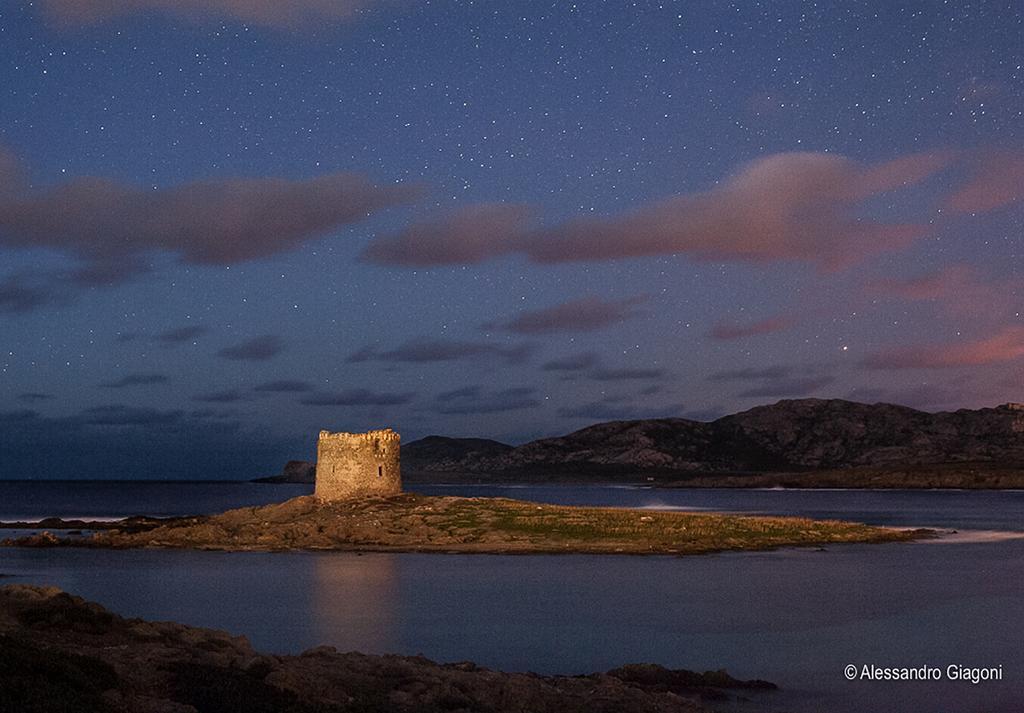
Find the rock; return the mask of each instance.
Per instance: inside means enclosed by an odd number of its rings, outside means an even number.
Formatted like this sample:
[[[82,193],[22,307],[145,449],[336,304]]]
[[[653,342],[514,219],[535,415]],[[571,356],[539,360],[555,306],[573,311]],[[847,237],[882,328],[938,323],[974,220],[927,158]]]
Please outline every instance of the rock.
[[[255,479],[251,482],[270,483],[307,484],[311,484],[315,483],[315,478],[316,464],[308,461],[292,460],[286,463],[281,474],[273,476],[264,477]]]
[[[59,545],[64,542],[50,531],[43,531],[43,532],[18,539],[20,546],[29,547],[50,547]],[[11,540],[4,540],[4,543],[8,543]]]
[[[244,639],[221,632],[169,623],[154,623],[121,618],[96,605],[54,589],[14,585],[0,588],[0,710],[33,713],[60,710],[91,713],[193,713],[200,711],[246,711],[252,713],[341,713],[348,711],[404,713],[458,710],[472,711],[558,713],[565,711],[687,713],[706,710],[698,701],[719,699],[727,689],[759,687],[760,682],[739,682],[724,674],[700,674],[646,665],[626,666],[610,673],[571,677],[503,673],[481,668],[469,662],[441,666],[422,657],[339,653],[332,647],[319,647],[299,656],[271,656],[254,652]]]

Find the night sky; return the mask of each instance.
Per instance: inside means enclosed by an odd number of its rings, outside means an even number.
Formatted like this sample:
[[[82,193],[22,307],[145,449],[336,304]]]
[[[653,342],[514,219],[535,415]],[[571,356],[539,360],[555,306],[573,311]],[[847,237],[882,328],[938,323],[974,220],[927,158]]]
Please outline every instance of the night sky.
[[[1024,9],[1019,2],[430,2],[411,0],[41,0],[0,4],[0,477],[246,477],[276,472],[285,459],[312,457],[317,431],[395,426],[407,441],[433,433],[520,442],[610,419],[673,416],[707,419],[783,398],[814,397],[894,402],[934,411],[1024,400],[1024,304],[1020,289],[1024,232]]]

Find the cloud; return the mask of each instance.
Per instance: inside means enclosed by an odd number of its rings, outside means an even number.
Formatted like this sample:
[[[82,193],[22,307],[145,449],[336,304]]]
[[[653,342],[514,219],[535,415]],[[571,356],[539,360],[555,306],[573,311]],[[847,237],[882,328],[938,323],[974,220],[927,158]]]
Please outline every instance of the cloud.
[[[224,348],[217,352],[218,356],[232,360],[261,361],[269,360],[281,352],[284,348],[284,340],[278,335],[263,335],[252,338],[234,346]]]
[[[545,362],[540,368],[545,371],[560,371],[575,372],[588,370],[596,366],[599,362],[598,356],[592,352],[586,352],[555,359]]]
[[[199,325],[190,325],[171,329],[157,334],[155,338],[158,342],[171,346],[194,340],[208,331],[206,327]]]
[[[783,366],[770,366],[762,368],[746,368],[735,370],[725,370],[712,373],[709,378],[713,381],[751,381],[781,379],[787,378],[793,371],[791,367]]]
[[[231,389],[227,390],[195,395],[192,398],[193,401],[215,403],[230,403],[244,400],[245,396],[237,389]]]
[[[834,154],[806,152],[775,154],[751,162],[707,192],[672,196],[618,216],[580,218],[542,230],[527,230],[522,220],[497,219],[485,205],[465,208],[443,221],[414,226],[396,236],[380,238],[369,246],[363,256],[374,262],[398,265],[436,265],[473,263],[510,253],[523,254],[537,264],[625,259],[650,256],[684,254],[695,260],[763,262],[790,260],[805,261],[830,270],[852,265],[873,255],[903,248],[927,232],[925,225],[877,222],[858,215],[857,209],[868,199],[920,182],[949,165],[952,155],[941,153],[916,154],[869,167]]]
[[[58,281],[50,274],[24,272],[8,276],[0,281],[0,313],[14,314],[28,312],[40,307],[62,301],[63,294]]]
[[[834,382],[836,377],[829,375],[821,375],[817,376],[801,376],[768,380],[762,384],[740,392],[737,396],[741,398],[786,397],[806,396]]]
[[[295,29],[342,23],[355,19],[365,10],[379,4],[379,0],[41,0],[42,9],[49,19],[63,27],[99,24],[124,15],[151,12],[164,14],[191,22],[206,23],[224,19],[279,29]]]
[[[755,384],[736,395],[740,398],[785,397],[806,396],[834,382],[836,377],[829,374],[817,373],[817,367],[805,365],[798,367],[775,365],[761,368],[746,368],[735,370],[727,370],[716,372],[710,375],[709,380],[715,382],[734,382]]]
[[[444,362],[467,359],[496,358],[511,364],[524,362],[534,350],[532,345],[506,346],[494,343],[422,338],[414,338],[391,350],[379,351],[373,347],[365,347],[349,356],[346,362],[353,363],[372,361],[417,363]]]
[[[957,213],[974,213],[991,211],[1022,200],[1024,196],[1024,153],[987,154],[975,162],[972,174],[966,183],[948,197],[946,204],[947,209]]]
[[[21,393],[16,396],[17,400],[29,403],[51,400],[55,397],[51,394],[36,392],[24,392],[26,393]]]
[[[633,420],[676,416],[686,408],[681,404],[676,404],[658,407],[632,405],[606,400],[590,402],[570,407],[563,407],[558,409],[558,415],[564,418],[585,419],[598,421],[615,420]]]
[[[575,380],[583,376],[593,380],[607,382],[659,379],[665,376],[666,372],[661,369],[624,367],[602,368],[600,358],[594,352],[585,352],[549,361],[542,365],[542,370],[565,373],[561,380]],[[655,386],[649,386],[644,390],[651,394],[655,392],[647,390],[652,388],[656,390],[661,387]]]
[[[662,378],[665,374],[664,370],[658,369],[632,368],[603,368],[593,370],[589,375],[590,378],[598,381],[614,381],[656,379]]]
[[[167,411],[144,407],[132,407],[114,404],[87,408],[80,413],[78,419],[83,425],[96,426],[149,426],[174,424],[180,422],[183,412],[177,410]]]
[[[888,369],[943,368],[981,365],[1014,360],[1024,356],[1024,326],[1009,326],[986,338],[947,343],[901,347],[880,351],[865,358],[860,364],[869,369]]]
[[[778,154],[754,161],[710,191],[699,194],[674,196],[619,217],[579,219],[528,238],[526,251],[535,262],[550,263],[585,260],[603,260],[683,253],[696,260],[732,260],[756,262],[787,260],[810,261],[828,270],[854,264],[869,256],[903,247],[925,233],[924,226],[878,223],[855,215],[856,205],[868,198],[915,182],[947,165],[945,156],[921,155],[867,168],[837,155],[818,153]]]
[[[502,412],[537,407],[541,402],[534,397],[536,390],[528,387],[518,387],[489,391],[485,390],[478,386],[472,386],[441,393],[435,399],[435,411],[444,414],[478,414]]]
[[[969,318],[973,324],[1001,322],[1009,315],[1015,314],[1019,309],[1017,298],[1017,281],[1013,279],[1001,279],[982,274],[979,270],[965,263],[960,263],[947,266],[938,270],[906,278],[888,278],[875,280],[866,284],[865,291],[869,296],[935,303],[946,313],[960,319]]]
[[[481,326],[485,329],[496,329],[523,334],[533,334],[581,331],[596,331],[632,319],[641,313],[634,308],[648,299],[642,296],[616,300],[606,300],[591,296],[538,310],[525,311],[510,319],[500,322],[491,322]]]
[[[959,320],[969,319],[976,328],[983,323],[993,327],[1003,324],[1020,310],[1020,304],[1017,296],[1018,280],[1014,278],[998,278],[982,274],[981,270],[965,263],[957,263],[924,274],[908,278],[892,278],[873,281],[866,285],[865,290],[869,296],[935,303],[942,311]]]
[[[261,392],[274,392],[291,393],[308,392],[313,389],[313,385],[309,382],[298,380],[274,380],[276,381],[265,382],[254,387],[254,391]]]
[[[367,406],[400,405],[408,403],[414,399],[416,394],[412,392],[393,393],[377,392],[360,388],[331,393],[314,394],[302,399],[301,404],[320,406]]]
[[[198,181],[156,190],[139,188],[96,177],[80,177],[52,187],[33,188],[21,183],[0,192],[0,249],[51,249],[80,262],[76,269],[7,278],[0,290],[0,307],[23,310],[42,305],[73,288],[117,284],[149,272],[149,255],[160,252],[174,255],[181,263],[197,265],[229,265],[284,253],[335,230],[365,219],[371,213],[410,200],[418,190],[401,185],[381,186],[358,174],[336,173],[303,180],[271,178],[226,179]]]
[[[168,383],[170,380],[167,375],[158,373],[133,373],[113,381],[104,382],[99,385],[104,388],[120,388]]]
[[[777,316],[745,324],[733,324],[719,323],[713,326],[708,335],[712,338],[718,340],[732,340],[784,331],[793,325],[793,320],[787,317]]]
[[[193,341],[209,331],[206,327],[199,325],[188,325],[183,327],[173,328],[153,335],[149,335],[143,332],[122,332],[117,334],[115,341],[119,343],[128,343],[143,339],[149,340],[167,347],[172,347],[187,342]]]
[[[360,256],[362,260],[377,264],[413,267],[429,267],[443,265],[476,263],[513,250],[516,238],[525,230],[530,212],[525,206],[510,204],[486,203],[466,207],[443,217],[411,226],[396,235],[379,238],[366,247]]]
[[[939,270],[907,278],[884,278],[871,281],[867,286],[868,294],[893,297],[914,301],[937,300],[948,296],[972,281],[975,273],[973,269],[964,264],[945,267]]]
[[[953,385],[946,383],[941,385],[935,384],[923,384],[911,387],[877,388],[863,387],[852,390],[847,396],[847,400],[871,403],[878,402],[897,404],[919,409],[932,409],[946,407],[958,407],[971,398],[977,398],[977,392],[968,388],[964,383]]]

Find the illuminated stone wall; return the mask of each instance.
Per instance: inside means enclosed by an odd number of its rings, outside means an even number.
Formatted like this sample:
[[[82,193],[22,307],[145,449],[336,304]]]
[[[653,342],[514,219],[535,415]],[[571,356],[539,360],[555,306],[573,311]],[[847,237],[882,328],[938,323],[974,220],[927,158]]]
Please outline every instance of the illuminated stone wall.
[[[397,494],[402,491],[400,469],[400,435],[390,429],[382,429],[358,434],[321,431],[319,436],[315,491],[316,497],[322,501],[335,501],[370,496],[384,496]]]

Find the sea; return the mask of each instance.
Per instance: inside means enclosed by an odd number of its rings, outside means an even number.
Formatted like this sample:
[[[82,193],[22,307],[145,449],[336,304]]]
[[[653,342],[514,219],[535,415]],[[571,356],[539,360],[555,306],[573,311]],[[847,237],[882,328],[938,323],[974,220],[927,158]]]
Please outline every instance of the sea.
[[[849,545],[696,556],[367,554],[345,553],[232,553],[162,550],[0,549],[0,583],[51,584],[100,603],[119,614],[222,629],[247,637],[262,651],[292,654],[321,644],[370,653],[421,654],[440,662],[472,661],[492,669],[580,675],[639,661],[695,670],[725,669],[735,677],[773,680],[781,690],[722,705],[722,709],[803,713],[1017,713],[1024,710],[1024,491],[939,491],[663,489],[643,486],[573,485],[410,485],[408,489],[428,494],[511,497],[539,502],[686,511],[717,511],[846,519],[881,525],[937,528],[944,534],[936,540],[876,545]],[[243,483],[85,482],[0,481],[0,521],[31,521],[50,516],[91,519],[212,513],[233,507],[274,502],[311,492],[311,486]],[[909,669],[930,669],[929,680],[886,680]],[[982,668],[999,679],[971,681]]]

